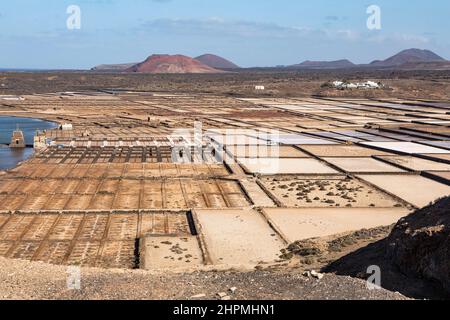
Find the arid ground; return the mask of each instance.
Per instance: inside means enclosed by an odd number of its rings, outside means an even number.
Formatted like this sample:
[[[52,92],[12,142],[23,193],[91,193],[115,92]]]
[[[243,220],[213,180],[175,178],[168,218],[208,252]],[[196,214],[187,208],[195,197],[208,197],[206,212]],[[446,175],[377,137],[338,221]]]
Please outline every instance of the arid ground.
[[[448,72],[408,72],[404,71],[271,73],[254,71],[216,75],[142,75],[80,72],[0,73],[0,115],[38,118],[71,125],[67,130],[55,129],[45,131],[48,144],[28,160],[0,175],[0,292],[5,299],[102,299],[218,299],[393,299],[441,297],[439,290],[431,283],[412,288],[414,281],[395,281],[403,276],[390,268],[386,289],[371,291],[366,288],[367,274],[352,278],[330,274],[304,273],[312,270],[319,271],[335,261],[386,237],[392,225],[415,210],[450,194],[450,85]],[[387,88],[374,90],[339,90],[322,87],[325,82],[336,79],[381,81]],[[67,288],[67,278],[74,266],[81,267],[81,291]],[[254,91],[255,85],[265,85],[263,93]]]

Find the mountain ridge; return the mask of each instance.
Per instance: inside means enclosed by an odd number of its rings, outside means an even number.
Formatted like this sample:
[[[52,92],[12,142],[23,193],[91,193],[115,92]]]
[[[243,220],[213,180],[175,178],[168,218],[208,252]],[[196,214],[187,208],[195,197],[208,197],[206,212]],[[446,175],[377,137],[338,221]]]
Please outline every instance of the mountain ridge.
[[[433,52],[429,50],[423,50],[414,48],[412,49],[407,49],[400,52],[384,60],[375,60],[368,65],[374,66],[385,67],[400,66],[404,64],[411,63],[437,62],[442,61],[446,61],[445,59]]]
[[[175,73],[179,74],[188,73],[221,73],[225,71],[212,68],[194,59],[187,56],[181,55],[155,54],[150,56],[144,61],[124,70],[124,72],[147,73],[161,74],[162,73]]]
[[[203,63],[213,68],[218,69],[239,69],[240,67],[234,63],[220,56],[212,54],[204,54],[195,58],[194,59]]]
[[[241,68],[232,62],[217,55],[211,54],[206,54],[193,58],[182,55],[152,55],[144,61],[139,63],[119,64],[108,64],[96,66],[91,71],[134,72],[163,73],[221,73],[225,70],[234,70],[260,69],[267,70],[271,69],[290,70],[330,70],[354,68],[366,69],[388,69],[411,70],[450,70],[450,61],[447,60],[430,50],[413,48],[400,51],[384,60],[375,60],[366,64],[355,64],[349,60],[345,59],[330,61],[321,61],[307,60],[297,64],[285,66],[271,67],[267,67]],[[153,65],[151,68],[143,66],[144,64]]]
[[[290,67],[298,68],[319,69],[325,68],[328,69],[347,68],[356,66],[356,65],[347,59],[340,59],[342,60],[328,61],[315,61],[307,60],[299,64],[297,64],[289,66]]]

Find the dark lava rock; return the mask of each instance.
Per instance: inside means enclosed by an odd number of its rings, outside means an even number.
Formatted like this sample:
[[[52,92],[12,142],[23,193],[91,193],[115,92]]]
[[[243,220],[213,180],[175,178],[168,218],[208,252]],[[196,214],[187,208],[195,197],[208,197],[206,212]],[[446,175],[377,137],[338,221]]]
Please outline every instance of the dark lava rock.
[[[450,197],[439,200],[434,204],[419,210],[399,221],[388,238],[386,252],[387,258],[391,260],[404,274],[434,281],[441,283],[445,290],[450,292]]]

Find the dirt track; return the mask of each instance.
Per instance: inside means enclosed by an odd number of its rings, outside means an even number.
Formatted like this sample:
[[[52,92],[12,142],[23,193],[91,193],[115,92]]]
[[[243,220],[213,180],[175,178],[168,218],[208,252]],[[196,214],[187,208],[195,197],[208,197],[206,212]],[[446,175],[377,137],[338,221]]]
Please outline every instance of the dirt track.
[[[283,273],[275,271],[256,271],[247,273],[237,272],[199,272],[184,274],[159,274],[142,271],[110,270],[94,269],[81,269],[81,290],[67,290],[67,268],[62,266],[56,266],[39,263],[32,263],[15,260],[0,259],[0,299],[89,299],[93,300],[102,299],[143,299],[147,300],[160,299],[195,299],[194,296],[204,294],[201,299],[218,299],[217,294],[221,292],[228,293],[232,299],[299,299],[313,300],[332,299],[375,299],[398,300],[406,299],[404,296],[384,290],[367,291],[364,281],[348,277],[326,275],[320,280],[306,277],[297,272]],[[234,294],[227,292],[232,287],[238,288]]]

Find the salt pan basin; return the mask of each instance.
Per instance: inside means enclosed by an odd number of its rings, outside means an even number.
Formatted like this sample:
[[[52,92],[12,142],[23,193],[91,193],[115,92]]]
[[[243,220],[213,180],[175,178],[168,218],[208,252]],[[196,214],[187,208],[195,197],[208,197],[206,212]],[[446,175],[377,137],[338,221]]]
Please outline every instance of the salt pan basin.
[[[362,142],[363,145],[371,146],[383,149],[383,150],[394,151],[400,152],[408,154],[422,154],[429,153],[442,154],[446,154],[450,153],[450,150],[446,150],[434,147],[423,145],[417,143],[409,142]]]
[[[442,197],[449,196],[450,194],[450,186],[428,179],[418,175],[359,175],[360,178],[408,202],[419,208],[426,206],[432,202]]]
[[[400,219],[408,215],[410,211],[405,208],[300,208],[296,209],[274,208],[273,209],[265,208],[264,213],[278,232],[290,243],[300,240],[319,237],[324,237],[367,228],[372,228],[394,224]]]
[[[389,157],[379,157],[386,161],[403,167],[411,170],[418,171],[450,171],[450,164],[444,163],[418,158],[411,156],[391,156],[393,157],[387,156]]]
[[[325,164],[315,159],[299,158],[295,159],[281,158],[278,159],[274,158],[239,158],[238,160],[247,172],[267,175],[282,174],[337,174],[338,172]]]
[[[255,145],[253,146],[235,146],[227,147],[227,151],[228,151],[234,156],[240,158],[297,158],[310,158],[307,154],[295,148],[290,146],[268,145]]]
[[[211,264],[224,265],[241,265],[243,266],[256,265],[261,262],[274,262],[278,259],[285,244],[282,240],[270,226],[261,214],[251,209],[243,210],[194,210],[193,214],[196,220],[200,234],[204,241]]]
[[[192,236],[181,237],[165,236],[147,236],[142,243],[141,254],[140,267],[147,270],[168,268],[173,269],[179,268],[180,266],[188,268],[190,267],[202,265],[203,261],[202,254],[196,237]],[[177,249],[183,252],[183,254],[176,254]]]
[[[273,135],[268,135],[268,139],[276,143],[288,145],[308,145],[335,144],[333,141],[322,139],[312,137],[304,135],[297,135],[291,134],[277,135],[271,134]]]
[[[354,173],[376,173],[380,172],[383,173],[402,172],[406,172],[403,170],[375,159],[371,158],[323,158],[328,162],[334,165],[347,172]]]

